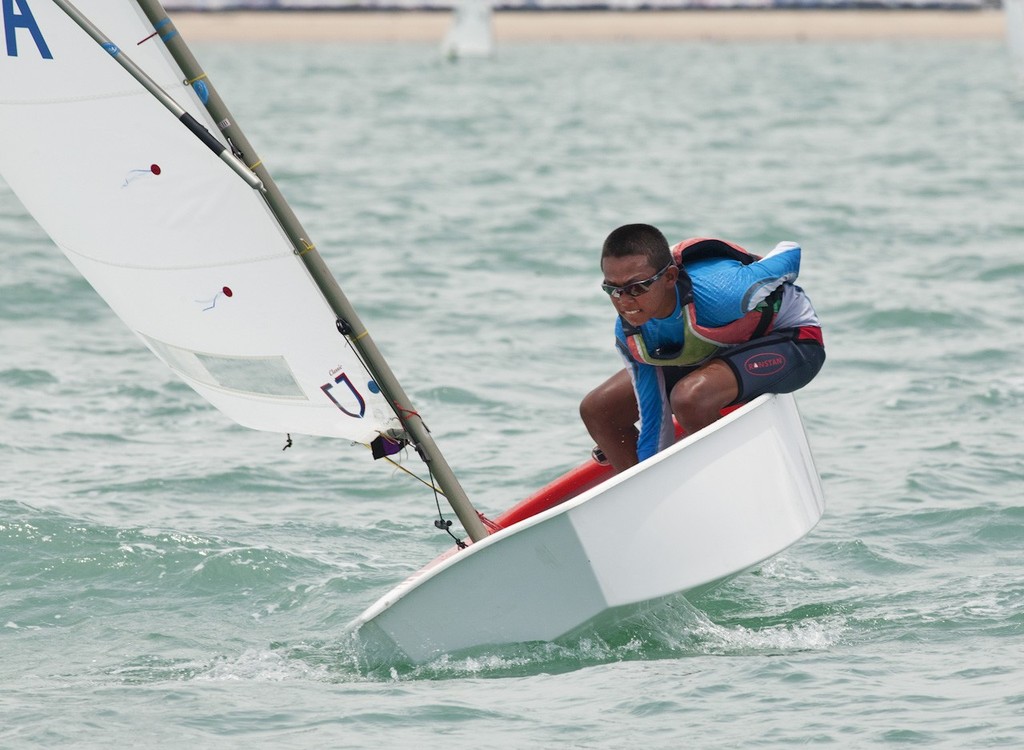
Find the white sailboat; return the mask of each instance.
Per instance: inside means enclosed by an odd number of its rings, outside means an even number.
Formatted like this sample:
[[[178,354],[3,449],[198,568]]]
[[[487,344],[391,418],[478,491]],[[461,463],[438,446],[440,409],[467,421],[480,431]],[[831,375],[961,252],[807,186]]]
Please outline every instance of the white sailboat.
[[[1013,67],[1016,74],[1020,79],[1024,81],[1024,0],[1003,0],[1004,18],[1006,27],[1007,45]]]
[[[792,395],[763,396],[651,458],[572,497],[573,492],[587,485],[587,474],[605,476],[595,464],[586,465],[537,495],[538,507],[559,504],[530,516],[539,507],[510,511],[512,524],[458,553],[441,556],[376,602],[352,624],[375,657],[386,661],[398,653],[418,664],[438,655],[486,645],[557,640],[634,613],[638,604],[653,603],[672,595],[705,590],[765,560],[802,538],[816,525],[824,511],[822,489]],[[453,607],[450,596],[457,591],[471,596],[472,607]]]
[[[383,454],[406,440],[414,446],[472,542],[454,549],[387,594],[352,623],[352,631],[374,648],[420,662],[437,654],[492,644],[561,637],[641,603],[711,585],[780,552],[811,530],[823,513],[822,491],[792,395],[762,397],[616,478],[595,463],[583,466],[490,523],[474,509],[413,406],[244,134],[157,0],[81,0],[79,9],[64,0],[10,0],[1,6],[6,56],[0,86],[0,173],[43,229],[141,341],[198,393],[231,419],[253,429],[337,437],[366,444]],[[453,596],[468,603],[452,608]]]
[[[457,0],[453,9],[451,24],[441,44],[442,56],[452,60],[467,57],[488,57],[493,54],[492,10],[490,0]]]

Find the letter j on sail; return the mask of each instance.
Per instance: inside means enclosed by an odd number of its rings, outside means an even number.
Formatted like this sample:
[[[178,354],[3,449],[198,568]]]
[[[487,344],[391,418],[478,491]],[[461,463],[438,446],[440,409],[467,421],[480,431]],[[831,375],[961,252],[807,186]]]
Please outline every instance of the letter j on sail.
[[[41,57],[45,59],[54,59],[26,0],[2,0],[2,11],[6,45],[6,52],[9,57],[18,56],[18,41],[17,30],[22,29],[27,30],[35,44]]]
[[[329,383],[321,386],[321,389],[327,396],[341,411],[350,416],[356,418],[361,418],[365,415],[366,409],[366,402],[353,385],[348,375],[343,372],[334,378],[335,384],[346,386],[356,400],[358,407],[356,413],[344,407],[332,392],[333,385]]]

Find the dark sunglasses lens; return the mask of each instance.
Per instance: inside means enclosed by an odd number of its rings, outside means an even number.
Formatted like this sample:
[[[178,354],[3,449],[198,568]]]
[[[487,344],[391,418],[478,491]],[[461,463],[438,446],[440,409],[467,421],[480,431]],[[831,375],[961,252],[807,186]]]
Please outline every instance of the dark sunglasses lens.
[[[600,286],[607,294],[613,297],[618,297],[625,294],[635,298],[645,293],[668,269],[666,268],[648,279],[620,287],[604,283]]]

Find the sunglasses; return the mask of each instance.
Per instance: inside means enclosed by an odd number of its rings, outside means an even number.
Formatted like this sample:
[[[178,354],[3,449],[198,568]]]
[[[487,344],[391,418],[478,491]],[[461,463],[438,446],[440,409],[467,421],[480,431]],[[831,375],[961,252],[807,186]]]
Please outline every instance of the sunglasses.
[[[606,283],[602,283],[601,288],[612,298],[617,299],[626,294],[632,297],[638,297],[647,292],[653,284],[667,272],[674,264],[670,263],[664,268],[653,276],[649,278],[622,286],[617,286]]]

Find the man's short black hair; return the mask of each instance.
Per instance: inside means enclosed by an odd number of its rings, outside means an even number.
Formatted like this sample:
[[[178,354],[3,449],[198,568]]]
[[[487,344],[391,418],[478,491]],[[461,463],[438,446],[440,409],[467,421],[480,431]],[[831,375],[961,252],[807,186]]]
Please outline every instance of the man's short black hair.
[[[629,224],[619,227],[610,233],[603,244],[601,261],[608,257],[623,257],[635,255],[644,255],[653,269],[660,270],[673,261],[667,240],[660,230],[648,224]]]

